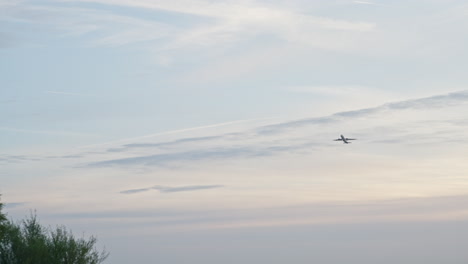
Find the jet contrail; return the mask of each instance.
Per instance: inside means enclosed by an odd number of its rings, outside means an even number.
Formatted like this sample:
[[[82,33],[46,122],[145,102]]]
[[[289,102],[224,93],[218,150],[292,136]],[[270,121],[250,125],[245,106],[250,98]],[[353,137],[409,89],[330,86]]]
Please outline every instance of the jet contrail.
[[[197,130],[203,129],[210,128],[225,126],[240,123],[246,122],[263,120],[276,119],[276,117],[274,117],[269,118],[263,118],[251,119],[239,120],[208,125],[195,127],[176,130],[169,131],[158,133],[131,138],[122,139],[105,143],[90,145],[79,147],[80,148],[87,148],[103,146],[116,143],[128,141],[137,140],[159,136],[174,134],[180,133]]]

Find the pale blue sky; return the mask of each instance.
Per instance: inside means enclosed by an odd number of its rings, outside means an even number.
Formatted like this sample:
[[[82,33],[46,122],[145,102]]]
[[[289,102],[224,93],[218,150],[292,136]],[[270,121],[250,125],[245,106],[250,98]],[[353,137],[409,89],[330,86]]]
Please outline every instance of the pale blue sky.
[[[468,193],[466,132],[468,127],[467,53],[468,3],[456,0],[364,1],[341,0],[319,1],[97,0],[0,0],[0,192],[9,215],[18,219],[34,208],[46,224],[63,224],[78,232],[95,233],[111,253],[109,263],[141,262],[184,263],[311,263],[430,263],[466,263],[468,255],[459,245],[466,245],[468,216],[465,206]],[[348,146],[332,140],[341,134],[359,139]]]

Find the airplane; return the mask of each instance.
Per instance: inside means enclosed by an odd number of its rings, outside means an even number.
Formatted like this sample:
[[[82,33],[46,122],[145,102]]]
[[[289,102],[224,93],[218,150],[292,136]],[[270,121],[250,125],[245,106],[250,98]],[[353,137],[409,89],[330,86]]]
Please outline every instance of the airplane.
[[[340,138],[333,140],[336,141],[343,141],[344,144],[348,144],[352,142],[347,142],[351,140],[355,140],[357,139],[350,138],[346,138],[342,135],[340,135]]]

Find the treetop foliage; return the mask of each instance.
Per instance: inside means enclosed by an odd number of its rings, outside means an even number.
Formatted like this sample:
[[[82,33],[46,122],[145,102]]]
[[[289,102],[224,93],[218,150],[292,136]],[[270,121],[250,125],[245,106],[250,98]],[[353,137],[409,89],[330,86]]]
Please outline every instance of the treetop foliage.
[[[77,238],[68,230],[63,226],[59,226],[54,229],[43,227],[38,221],[36,215],[32,215],[28,218],[18,223],[7,220],[1,210],[3,205],[0,202],[0,264],[97,264],[101,263],[108,257],[108,253],[104,250],[99,252],[95,248],[97,241],[95,237],[85,238]]]
[[[2,212],[3,206],[3,205],[0,200],[0,241],[3,236],[4,231],[5,227],[5,224],[7,220],[6,215]]]

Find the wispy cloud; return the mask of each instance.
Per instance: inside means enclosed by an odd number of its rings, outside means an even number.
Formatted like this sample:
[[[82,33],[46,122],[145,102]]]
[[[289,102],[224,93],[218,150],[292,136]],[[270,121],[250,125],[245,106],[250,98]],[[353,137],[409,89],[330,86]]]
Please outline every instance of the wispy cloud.
[[[258,132],[262,134],[273,133],[279,132],[285,129],[302,127],[303,126],[318,124],[324,124],[331,123],[350,118],[355,118],[369,116],[387,110],[423,109],[437,108],[460,104],[464,103],[468,103],[468,91],[463,91],[455,92],[447,94],[428,97],[384,104],[380,106],[336,113],[325,117],[310,118],[275,124],[262,127],[258,129]]]
[[[147,155],[135,157],[116,159],[109,160],[91,163],[86,166],[91,167],[127,166],[133,166],[137,165],[142,166],[168,166],[172,164],[176,164],[182,162],[191,162],[218,159],[218,160],[234,158],[243,158],[269,156],[283,152],[289,152],[309,148],[319,143],[304,143],[297,145],[276,145],[264,147],[258,146],[223,147],[219,147],[189,151],[151,155]]]
[[[35,156],[17,155],[0,155],[0,162],[7,163],[18,163],[30,161],[39,161],[43,159],[40,157]]]
[[[47,156],[46,158],[51,159],[76,159],[83,158],[84,156],[84,154],[72,154],[70,155],[51,156]]]
[[[173,187],[169,187],[157,186],[153,187],[153,189],[158,190],[163,193],[183,192],[190,191],[194,191],[212,189],[222,188],[225,186],[221,185],[194,185],[192,186]]]
[[[84,97],[92,96],[96,96],[91,94],[75,93],[70,92],[54,91],[44,91],[44,93],[51,94],[63,95],[76,96],[86,96]]]
[[[144,210],[121,212],[123,211],[86,212],[60,215],[63,217],[82,218],[89,220],[114,219],[140,220],[144,218],[148,223],[157,221],[158,225],[178,230],[182,228],[191,229],[217,229],[289,226],[331,224],[372,223],[393,222],[426,222],[468,220],[468,215],[465,209],[465,205],[468,200],[468,196],[444,196],[442,197],[417,197],[401,199],[372,200],[360,201],[340,201],[312,203],[290,206],[275,206],[267,208],[243,209],[231,209],[211,211],[209,209],[193,211],[187,210]],[[221,188],[224,186],[214,187],[206,186],[212,188]],[[132,192],[124,193],[122,194],[132,194]],[[144,190],[152,190],[151,187]]]
[[[138,143],[138,139],[145,139],[159,134],[135,138],[135,142],[107,149],[107,153],[114,155],[118,157],[89,163],[84,167],[140,166],[161,167],[171,167],[200,161],[213,160],[242,159],[257,157],[265,157],[287,153],[292,153],[312,150],[316,147],[322,147],[328,142],[311,138],[300,133],[293,137],[282,137],[283,134],[310,126],[323,126],[357,119],[374,118],[379,115],[388,112],[396,113],[403,110],[416,110],[435,109],[468,103],[468,91],[462,91],[447,94],[389,103],[375,107],[340,112],[327,116],[301,119],[264,126],[252,127],[245,131],[232,134],[220,134],[211,136],[189,137],[153,143],[149,142]],[[404,138],[410,139],[415,137],[407,132],[396,133],[394,138],[386,138],[386,140],[404,142]],[[413,125],[427,126],[428,125],[414,120]],[[196,128],[167,132],[168,133],[176,133],[180,131],[189,131]],[[219,124],[206,127],[217,127]],[[421,131],[415,135],[421,135]],[[431,138],[430,133],[426,137]],[[449,135],[441,135],[445,138]],[[379,142],[376,138],[373,142]],[[444,139],[439,137],[439,141]]]
[[[157,21],[153,19],[145,19],[137,18],[130,13],[114,13],[108,9],[68,7],[58,4],[32,4],[25,2],[10,7],[14,12],[9,12],[10,19],[36,22],[33,14],[54,14],[54,20],[60,20],[59,27],[69,35],[83,35],[90,32],[100,32],[94,40],[95,45],[117,46],[147,41],[164,40],[152,48],[160,51],[175,50],[197,46],[212,46],[235,43],[260,34],[273,34],[284,40],[299,42],[304,42],[326,48],[328,44],[332,45],[336,39],[328,34],[323,34],[323,31],[337,31],[368,32],[374,30],[375,24],[366,22],[337,19],[309,15],[298,10],[272,5],[264,5],[252,2],[210,1],[201,0],[191,1],[182,0],[168,1],[156,1],[138,0],[134,1],[120,0],[113,1],[105,0],[77,0],[65,2],[82,3],[97,3],[112,6],[122,6],[171,14],[198,16],[201,20],[207,18],[213,19],[208,23],[194,23],[190,26],[181,27],[168,21]],[[43,26],[48,24],[48,20],[39,20]],[[331,35],[339,37],[340,33]],[[318,40],[323,43],[318,45]]]
[[[7,99],[5,100],[0,100],[0,104],[8,104],[13,103],[17,101],[16,99]]]
[[[196,142],[197,143],[205,141],[211,141],[225,138],[222,136],[207,136],[205,137],[190,137],[172,141],[155,143],[138,143],[126,144],[121,147],[117,148],[111,148],[106,151],[111,152],[120,152],[125,151],[130,149],[149,148],[160,148],[179,145],[180,144],[187,144]]]
[[[97,135],[91,134],[81,133],[77,132],[59,131],[36,130],[28,129],[23,129],[7,127],[0,127],[0,131],[13,132],[25,133],[36,134],[50,135],[61,136],[84,136],[86,137],[95,136]]]
[[[186,192],[193,191],[205,190],[221,188],[225,187],[222,185],[190,185],[188,186],[171,187],[165,186],[154,186],[149,188],[133,189],[121,191],[120,193],[125,194],[132,194],[150,191],[152,190],[156,190],[162,193]]]
[[[377,4],[373,2],[363,1],[354,1],[352,2],[357,4],[372,5],[377,5]]]
[[[108,145],[111,145],[128,141],[137,141],[150,138],[167,135],[183,133],[193,131],[206,129],[226,126],[256,121],[269,120],[275,118],[257,118],[253,119],[238,120],[220,123],[202,126],[181,129],[146,135],[131,138],[127,138],[119,140],[103,143],[91,145],[83,146],[79,148],[87,148],[100,147]],[[128,143],[127,147],[132,147],[132,145]],[[197,140],[196,138],[192,140]],[[115,149],[110,149],[113,150],[115,151]]]
[[[119,193],[126,194],[133,194],[143,192],[145,192],[153,189],[151,188],[141,188],[139,189],[131,189],[122,191]]]
[[[84,43],[93,46],[119,46],[167,37],[176,32],[176,27],[148,19],[141,19],[131,15],[121,15],[105,9],[86,7],[79,7],[65,4],[66,1],[44,2],[39,3],[32,1],[17,1],[15,4],[5,5],[2,14],[5,15],[0,20],[15,22],[20,22],[26,24],[30,23],[43,28],[51,27],[63,37],[83,37]],[[93,38],[88,38],[90,33],[94,33]],[[69,2],[76,2],[78,1],[67,1]]]

